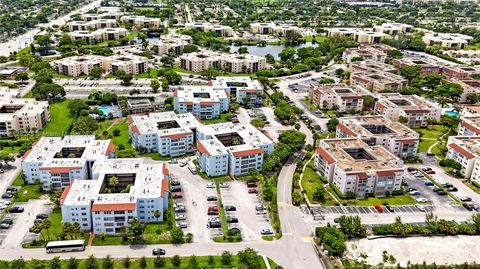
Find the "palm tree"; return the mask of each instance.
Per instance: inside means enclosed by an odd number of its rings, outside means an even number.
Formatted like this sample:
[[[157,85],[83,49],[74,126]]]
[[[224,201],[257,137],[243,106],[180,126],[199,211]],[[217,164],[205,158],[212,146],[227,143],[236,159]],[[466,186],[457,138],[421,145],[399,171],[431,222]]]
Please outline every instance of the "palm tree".
[[[117,177],[115,176],[111,176],[108,181],[108,185],[114,189],[116,193],[116,188],[119,183],[119,181]]]
[[[426,223],[428,228],[430,229],[432,233],[437,233],[438,231],[438,219],[436,215],[432,212],[428,212],[427,214],[426,212],[425,221]]]

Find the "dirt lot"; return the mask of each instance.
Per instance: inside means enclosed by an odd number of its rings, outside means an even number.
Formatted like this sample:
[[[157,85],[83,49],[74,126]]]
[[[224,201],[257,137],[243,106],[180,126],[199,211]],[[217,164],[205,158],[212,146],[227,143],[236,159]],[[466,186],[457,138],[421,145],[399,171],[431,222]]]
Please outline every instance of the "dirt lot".
[[[390,238],[385,238],[372,240],[364,239],[349,243],[348,250],[348,256],[355,259],[362,260],[361,254],[367,254],[365,261],[370,264],[378,264],[383,262],[383,252],[386,251],[389,257],[391,254],[402,266],[406,266],[409,260],[412,263],[422,263],[425,261],[428,265],[434,262],[438,265],[447,263],[449,264],[474,263],[472,262],[480,263],[480,243],[480,236],[451,236],[447,237],[415,237],[398,239]]]

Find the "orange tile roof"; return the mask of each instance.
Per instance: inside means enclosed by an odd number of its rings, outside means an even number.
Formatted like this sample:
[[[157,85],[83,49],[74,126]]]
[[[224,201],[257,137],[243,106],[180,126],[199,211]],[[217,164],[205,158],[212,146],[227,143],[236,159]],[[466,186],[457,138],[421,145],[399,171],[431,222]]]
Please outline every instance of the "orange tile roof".
[[[82,169],[82,166],[76,166],[74,167],[40,167],[40,170],[49,170],[50,173],[67,173],[73,170]]]
[[[132,116],[129,116],[128,123],[128,124],[132,124],[134,121]]]
[[[61,206],[66,198],[67,197],[72,185],[73,185],[74,181],[72,181],[72,182],[69,186],[65,188],[60,197],[60,204]]]
[[[335,159],[326,151],[321,147],[318,147],[316,150],[317,153],[329,164],[335,163]]]
[[[94,203],[92,207],[92,211],[124,211],[131,210],[131,211],[135,210],[137,204],[133,203],[113,204],[96,204]]]
[[[162,181],[161,192],[161,197],[164,197],[166,191],[167,193],[169,189],[169,184],[168,180],[164,180]]]
[[[260,148],[256,148],[258,149],[245,150],[241,151],[237,151],[232,153],[234,157],[238,157],[247,156],[255,154],[262,154],[263,152],[264,151]]]
[[[415,144],[419,141],[417,140],[412,139],[409,139],[405,140],[401,140],[399,141],[403,144]]]
[[[189,105],[193,105],[193,102],[189,102],[185,101],[186,102],[180,102],[178,103]]]
[[[476,156],[466,150],[460,146],[454,143],[447,145],[452,148],[456,151],[460,153],[460,154],[464,156],[468,159],[471,159],[475,157]]]
[[[404,109],[404,112],[407,113],[428,113],[431,111],[424,109]]]
[[[464,121],[462,121],[461,124],[461,126],[463,126],[472,131],[476,133],[477,135],[480,134],[480,129],[475,126],[474,126],[471,124]]]
[[[398,172],[403,172],[403,170],[388,170],[386,171],[378,171],[377,174],[379,176],[395,176],[395,173]]]
[[[356,134],[346,126],[344,124],[340,123],[336,126],[346,134],[351,136],[355,136]]]
[[[132,131],[138,134],[139,136],[140,134],[140,132],[137,126],[135,125],[133,125],[131,129],[132,129]]]
[[[250,93],[255,93],[258,91],[254,89],[243,89],[239,91]]]
[[[30,149],[26,151],[22,157],[22,159],[23,159],[27,158],[30,153],[31,153],[32,149],[30,147]]]
[[[167,167],[167,164],[165,163],[163,163],[163,174],[165,175],[169,175],[170,173]]]
[[[202,141],[197,140],[197,145],[196,143],[197,149],[200,153],[206,154],[207,156],[211,156],[211,155],[208,151],[203,145],[201,142]]]
[[[200,105],[211,105],[216,103],[220,103],[219,102],[209,101],[202,101],[201,100]]]
[[[105,153],[105,155],[107,155],[112,152],[114,152],[115,148],[115,145],[114,145],[112,140],[110,138],[110,142]]]

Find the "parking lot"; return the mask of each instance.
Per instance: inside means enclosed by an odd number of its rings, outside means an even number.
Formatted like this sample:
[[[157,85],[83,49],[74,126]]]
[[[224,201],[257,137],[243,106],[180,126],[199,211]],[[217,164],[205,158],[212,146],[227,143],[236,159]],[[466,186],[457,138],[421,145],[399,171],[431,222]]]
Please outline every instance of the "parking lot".
[[[318,206],[312,207],[314,214],[325,214],[323,215],[332,214],[336,214],[340,215],[347,214],[352,214],[356,215],[361,214],[361,215],[366,214],[412,214],[416,213],[420,214],[424,214],[424,212],[420,210],[413,205],[405,205],[403,206],[391,206],[394,212],[391,212],[383,206],[383,212],[379,213],[373,206]],[[425,212],[429,212],[433,210],[433,206],[424,204]]]
[[[234,181],[236,182],[228,182],[230,188],[222,188],[221,191],[222,199],[224,207],[228,205],[232,205],[236,207],[236,211],[226,211],[226,215],[238,218],[238,223],[231,223],[227,225],[229,229],[233,227],[240,228],[242,235],[242,241],[249,241],[261,239],[260,231],[264,228],[272,228],[267,214],[256,214],[255,206],[262,204],[262,201],[258,194],[248,193],[248,188],[244,182]]]

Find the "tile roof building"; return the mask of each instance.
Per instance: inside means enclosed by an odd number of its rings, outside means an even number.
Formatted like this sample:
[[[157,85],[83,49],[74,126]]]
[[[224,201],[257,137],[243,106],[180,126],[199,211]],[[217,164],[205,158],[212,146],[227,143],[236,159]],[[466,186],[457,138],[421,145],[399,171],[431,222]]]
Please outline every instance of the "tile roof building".
[[[134,159],[110,159],[95,163],[92,168],[92,177],[87,180],[74,180],[70,186],[65,189],[60,198],[62,217],[62,222],[79,223],[84,231],[91,231],[95,234],[120,234],[123,227],[128,226],[128,222],[135,218],[142,222],[155,222],[164,220],[164,213],[168,208],[169,184],[169,172],[165,164],[146,164],[142,158]],[[117,184],[111,185],[109,181],[113,177],[118,179]],[[154,214],[157,210],[161,212],[160,217],[156,218]]]
[[[480,136],[480,117],[464,117],[459,125],[458,132],[458,136]]]
[[[477,136],[451,136],[448,138],[447,147],[448,150],[446,156],[447,159],[451,159],[461,164],[461,172],[465,178],[477,183],[480,184],[480,136],[476,135]]]
[[[191,86],[183,85],[174,90],[173,94],[174,98],[174,110],[178,113],[191,113],[200,118],[201,119],[211,119],[220,117],[220,114],[229,111],[229,107],[230,99],[225,90],[218,90],[210,86]]]
[[[224,69],[233,73],[253,73],[266,68],[266,61],[265,57],[248,54],[240,54],[220,53],[209,51],[202,51],[200,52],[187,53],[180,56],[180,67],[187,70],[198,73],[209,68]]]
[[[178,56],[182,54],[184,47],[188,45],[193,43],[192,37],[187,35],[173,34],[166,35],[161,35],[159,39],[151,42],[150,43],[152,49],[156,54],[160,56],[170,54],[174,56]]]
[[[363,96],[371,95],[370,92],[360,87],[351,87],[344,84],[322,84],[320,85],[310,85],[309,96],[312,103],[318,107],[324,109],[331,109],[336,108],[340,113],[344,113],[352,111],[363,111]]]

